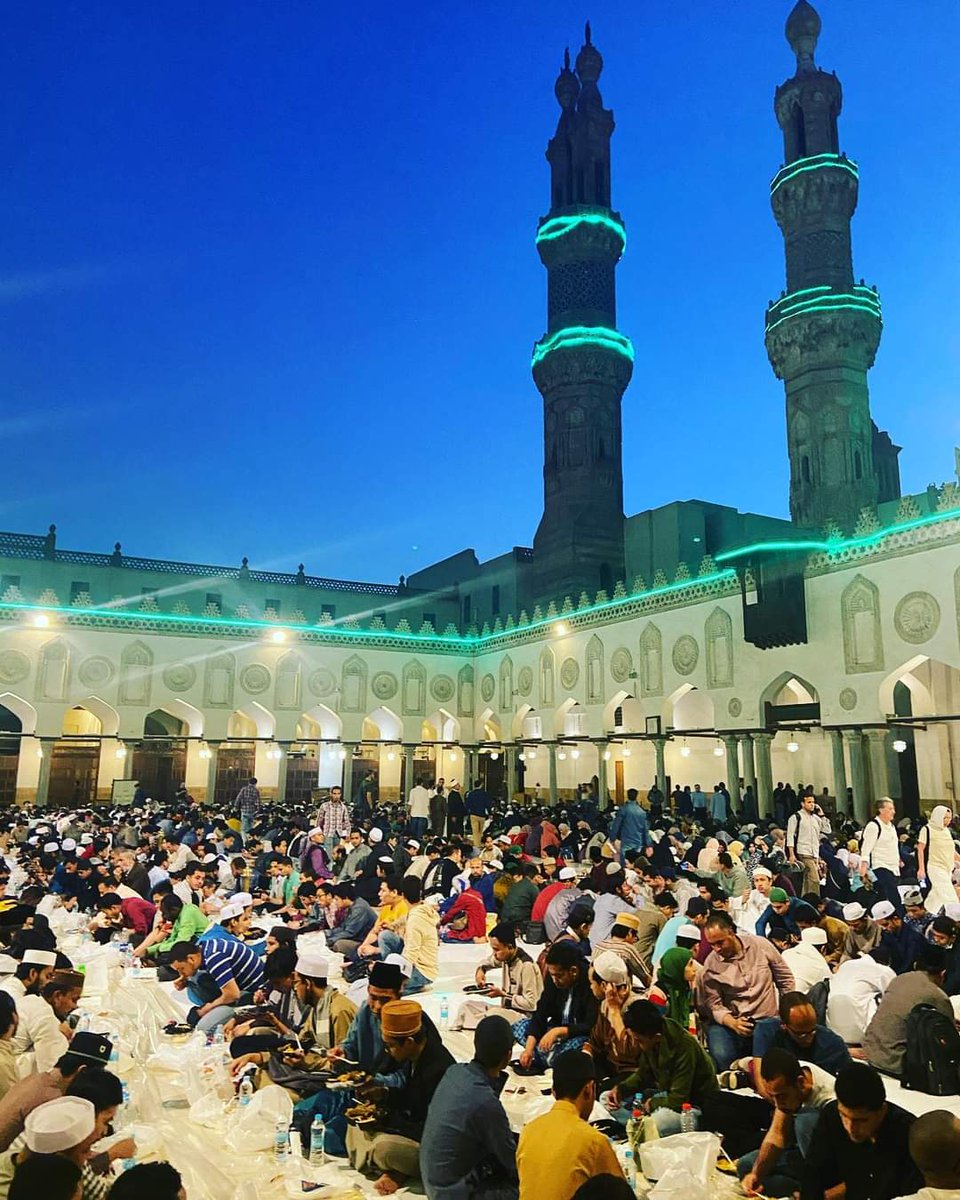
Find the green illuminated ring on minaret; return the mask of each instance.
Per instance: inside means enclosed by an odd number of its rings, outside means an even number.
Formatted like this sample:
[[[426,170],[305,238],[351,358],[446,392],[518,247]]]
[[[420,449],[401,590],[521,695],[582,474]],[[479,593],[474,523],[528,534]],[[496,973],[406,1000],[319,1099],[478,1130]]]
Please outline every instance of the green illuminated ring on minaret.
[[[824,169],[840,169],[848,171],[855,179],[859,179],[859,171],[857,163],[840,154],[830,153],[826,153],[799,159],[781,168],[771,181],[770,187],[771,195],[775,193],[781,185],[803,173]]]
[[[813,313],[846,310],[865,312],[882,322],[882,311],[877,291],[865,285],[855,285],[850,292],[836,290],[827,285],[820,285],[788,294],[769,307],[766,316],[766,333],[770,332],[784,322],[794,316]]]
[[[635,356],[631,340],[617,331],[604,327],[571,326],[561,329],[535,343],[531,366],[535,367],[549,354],[555,350],[585,346],[599,347],[615,351],[633,363]]]
[[[570,233],[582,224],[605,226],[620,238],[624,251],[626,244],[626,232],[623,223],[606,213],[597,211],[586,211],[570,215],[565,215],[546,219],[539,227],[536,239],[537,246],[543,242],[556,240]]]

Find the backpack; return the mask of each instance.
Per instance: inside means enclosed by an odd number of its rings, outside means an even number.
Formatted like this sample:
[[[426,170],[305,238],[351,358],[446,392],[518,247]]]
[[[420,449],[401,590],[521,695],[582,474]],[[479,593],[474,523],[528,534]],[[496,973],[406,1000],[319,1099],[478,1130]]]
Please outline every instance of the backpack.
[[[906,1088],[937,1096],[960,1095],[960,1036],[954,1023],[930,1004],[922,1003],[915,1006],[908,1014],[906,1020],[906,1044],[901,1071],[901,1083]]]
[[[830,988],[830,978],[816,982],[809,990],[808,999],[815,1009],[817,1024],[826,1025],[826,1014]]]

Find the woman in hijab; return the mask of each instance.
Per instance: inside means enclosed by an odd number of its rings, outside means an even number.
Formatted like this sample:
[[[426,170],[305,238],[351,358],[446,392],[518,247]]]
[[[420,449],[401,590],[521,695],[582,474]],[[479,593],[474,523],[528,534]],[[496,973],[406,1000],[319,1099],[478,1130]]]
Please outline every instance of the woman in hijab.
[[[720,844],[717,838],[712,837],[707,840],[703,849],[698,856],[696,865],[698,871],[714,874],[719,871],[719,856]]]
[[[824,893],[829,899],[846,903],[852,899],[852,894],[848,864],[848,852],[838,850],[828,838],[821,842],[820,857],[826,868]]]
[[[926,826],[920,831],[917,844],[918,868],[918,880],[922,886],[926,880],[931,887],[925,898],[925,907],[930,912],[938,914],[945,905],[957,903],[957,894],[952,882],[952,873],[955,863],[960,860],[949,827],[953,817],[951,809],[944,805],[937,805],[931,812]]]
[[[657,982],[651,988],[647,998],[666,1009],[666,1016],[677,1022],[683,1029],[687,1030],[692,1005],[693,991],[698,972],[698,966],[690,949],[676,947],[664,952],[657,968]]]

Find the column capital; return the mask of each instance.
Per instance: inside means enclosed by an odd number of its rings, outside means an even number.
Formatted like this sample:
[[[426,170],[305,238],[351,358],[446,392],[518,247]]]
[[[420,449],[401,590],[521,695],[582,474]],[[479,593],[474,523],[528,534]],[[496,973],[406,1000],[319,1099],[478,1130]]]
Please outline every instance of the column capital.
[[[750,735],[754,741],[756,741],[762,744],[770,745],[776,735],[774,733],[767,731],[755,731]]]
[[[718,735],[719,739],[727,746],[736,746],[739,739],[739,735],[733,732],[727,733],[720,732]]]
[[[752,740],[756,735],[750,732],[739,732],[733,736],[735,736],[739,742],[747,743],[752,741]]]
[[[861,732],[866,736],[868,740],[875,743],[885,741],[888,735],[888,728],[878,728],[874,727],[865,729]]]
[[[863,735],[864,731],[858,728],[854,729],[845,728],[840,731],[844,741],[850,743],[859,743]]]

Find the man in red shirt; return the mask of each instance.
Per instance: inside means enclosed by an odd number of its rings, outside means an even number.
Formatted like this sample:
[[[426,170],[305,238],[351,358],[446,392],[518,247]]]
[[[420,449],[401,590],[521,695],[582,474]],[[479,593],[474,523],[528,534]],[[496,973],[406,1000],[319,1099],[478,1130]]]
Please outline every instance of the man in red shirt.
[[[441,919],[440,939],[445,942],[486,942],[486,907],[481,894],[472,887],[467,887],[457,898]]]
[[[548,884],[541,890],[532,910],[531,920],[543,922],[548,908],[551,902],[559,892],[575,886],[576,880],[576,871],[570,867],[565,867],[560,870],[557,880]]]
[[[91,922],[90,928],[93,933],[107,931],[107,941],[110,933],[116,930],[129,929],[135,934],[133,939],[136,943],[152,930],[157,910],[155,904],[139,897],[122,898],[116,893],[106,892],[97,899],[98,916]]]

